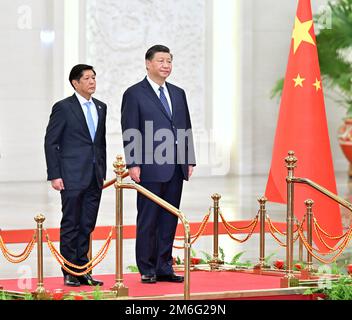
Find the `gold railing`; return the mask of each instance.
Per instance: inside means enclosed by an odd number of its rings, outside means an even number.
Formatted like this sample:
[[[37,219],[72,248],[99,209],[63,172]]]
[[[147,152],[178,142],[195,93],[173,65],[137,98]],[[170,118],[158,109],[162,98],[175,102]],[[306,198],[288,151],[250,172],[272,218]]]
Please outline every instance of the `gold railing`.
[[[103,189],[105,189],[115,184],[117,180],[117,178],[113,178],[115,179],[112,179],[108,181],[105,182],[103,186]],[[127,170],[122,174],[121,178],[122,176],[122,180],[123,179],[128,176],[129,176],[129,174]]]
[[[176,216],[181,220],[184,228],[184,300],[190,300],[190,251],[191,247],[190,240],[190,226],[188,221],[185,216],[181,211],[164,200],[143,187],[135,183],[123,183],[123,177],[128,176],[126,175],[125,166],[122,156],[117,156],[116,160],[113,165],[115,169],[114,171],[117,176],[114,185],[116,189],[116,269],[116,274],[115,285],[110,289],[115,292],[117,296],[124,296],[128,294],[128,289],[123,282],[123,268],[122,264],[123,260],[123,250],[122,252],[123,244],[123,189],[131,189],[135,190]]]
[[[7,260],[12,263],[20,263],[27,259],[32,251],[36,242],[37,246],[37,288],[32,294],[39,300],[47,298],[46,291],[44,286],[43,267],[43,223],[45,219],[44,215],[40,214],[34,217],[35,222],[36,220],[37,227],[30,242],[27,245],[24,251],[20,254],[13,254],[8,250],[4,241],[0,234],[0,248],[4,255]],[[1,285],[0,289],[4,289]]]
[[[104,188],[114,185],[116,192],[116,220],[115,224],[116,244],[116,264],[115,283],[111,290],[119,297],[128,296],[128,287],[124,286],[123,273],[123,189],[131,189],[135,190],[176,216],[181,220],[184,228],[184,271],[185,275],[184,288],[184,300],[190,300],[190,258],[191,242],[190,225],[184,214],[178,209],[138,184],[134,183],[124,183],[123,179],[128,176],[128,172],[122,159],[122,156],[117,156],[116,160],[113,165],[116,178],[106,182],[103,187]],[[281,280],[281,287],[290,287],[298,285],[299,281],[294,274],[293,267],[294,229],[295,222],[293,206],[294,200],[294,184],[299,183],[307,185],[335,201],[352,212],[352,204],[311,180],[294,176],[294,171],[297,161],[293,151],[289,151],[288,155],[285,159],[288,174],[286,178],[287,186],[287,200],[286,233],[282,233],[286,238],[286,266],[285,275]],[[312,230],[317,224],[313,216],[312,208],[314,204],[314,200],[308,199],[304,202],[306,206],[307,228],[307,237],[305,238],[303,232],[303,220],[298,227],[299,239],[304,244],[299,244],[299,259],[303,260],[303,245],[307,248],[307,266],[305,272],[308,278],[313,271],[312,258],[317,256],[313,253],[312,242]],[[45,217],[40,214],[35,217],[37,227],[35,235],[35,239],[37,243],[37,273],[38,279],[35,293],[38,299],[45,298],[45,292],[43,274],[43,224]],[[221,196],[218,194],[212,194],[213,204],[214,221],[213,226],[213,259],[209,262],[211,270],[218,270],[224,262],[219,259],[219,214],[222,219],[219,203]],[[259,215],[260,226],[259,263],[254,267],[258,269],[266,268],[265,263],[265,239],[266,205],[267,199],[264,197],[258,199],[260,207],[257,216]],[[352,237],[352,225],[346,234],[330,238],[338,239],[345,237],[344,244],[339,246],[339,252],[337,256],[341,253]],[[20,255],[10,255],[15,257],[24,255],[24,253]],[[26,248],[25,253],[32,251]],[[1,247],[6,251],[4,243]],[[13,262],[21,262],[24,259]],[[33,245],[27,247],[33,248]]]
[[[93,239],[92,238],[92,233],[91,233],[89,241],[89,249],[87,254],[89,262],[90,261],[91,261],[93,257],[92,248]],[[117,179],[118,178],[114,178],[110,180],[105,182],[102,189],[106,189],[111,186],[115,184]],[[122,174],[122,179],[128,176],[129,174],[127,170]],[[90,274],[93,272],[91,271],[87,272]]]
[[[111,289],[117,297],[128,296],[128,287],[124,285],[123,280],[123,189],[134,189],[179,218],[183,224],[184,230],[184,300],[190,300],[190,252],[191,248],[190,239],[190,225],[184,214],[178,209],[167,202],[141,186],[134,183],[123,183],[122,179],[129,175],[121,156],[117,156],[117,160],[113,163],[115,170],[116,178],[106,182],[103,187],[104,189],[114,184],[116,191],[116,221],[115,225],[116,241],[116,263],[115,284]],[[37,287],[34,293],[36,299],[44,299],[48,298],[44,285],[43,266],[43,224],[46,217],[39,213],[34,219],[37,224],[35,235],[32,240],[33,245],[28,245],[23,254],[19,255],[15,255],[6,252],[6,245],[1,241],[1,249],[9,255],[21,258],[26,254],[26,259],[33,248],[35,239],[37,243]],[[90,240],[90,249],[88,255],[91,261],[92,251],[92,237]],[[10,261],[16,263],[23,261],[24,257],[22,260]]]
[[[297,177],[294,176],[294,168],[296,167],[297,159],[293,150],[288,152],[288,157],[285,158],[286,166],[288,170],[288,174],[286,178],[287,186],[287,232],[286,245],[287,243],[286,252],[286,275],[281,280],[281,287],[287,287],[296,286],[298,283],[298,279],[294,276],[293,271],[293,232],[294,210],[293,211],[294,203],[294,184],[297,183],[305,184],[343,206],[352,212],[352,204],[323,187],[309,179]],[[309,199],[305,201],[307,209],[308,220],[307,225],[307,232],[308,240],[306,245],[312,245],[312,211],[313,201]],[[312,270],[312,256],[310,251],[307,258],[308,266],[308,270]]]

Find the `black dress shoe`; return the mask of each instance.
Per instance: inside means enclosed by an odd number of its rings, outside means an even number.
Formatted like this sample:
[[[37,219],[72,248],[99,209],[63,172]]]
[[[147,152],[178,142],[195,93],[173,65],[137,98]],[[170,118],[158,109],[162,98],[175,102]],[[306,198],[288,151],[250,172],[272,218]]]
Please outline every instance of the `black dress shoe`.
[[[103,284],[103,282],[99,280],[92,278],[93,277],[89,274],[85,274],[87,275],[80,276],[78,279],[80,283],[80,284],[84,285],[95,286],[102,286]]]
[[[146,275],[142,275],[141,278],[141,282],[144,283],[156,283],[156,279],[155,275],[150,275],[152,276]]]
[[[180,282],[179,283],[184,281],[184,277],[183,276],[179,276],[175,274],[172,274],[168,275],[157,275],[156,277],[156,281],[176,282]]]
[[[64,285],[69,286],[76,287],[80,286],[80,282],[75,276],[68,274],[64,276]]]

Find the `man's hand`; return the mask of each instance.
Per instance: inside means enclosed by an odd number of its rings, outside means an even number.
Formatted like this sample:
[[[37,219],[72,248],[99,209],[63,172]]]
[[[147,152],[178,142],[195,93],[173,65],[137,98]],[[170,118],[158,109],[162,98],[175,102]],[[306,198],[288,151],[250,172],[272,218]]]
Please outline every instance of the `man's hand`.
[[[129,173],[129,175],[133,181],[136,181],[134,182],[139,183],[140,181],[140,167],[136,166],[137,167],[133,167],[128,169]]]
[[[63,180],[60,178],[56,179],[51,180],[51,184],[54,189],[58,191],[64,190],[65,189],[64,186]]]
[[[188,167],[188,177],[189,179],[192,175],[193,171],[193,167],[194,166],[190,165]]]

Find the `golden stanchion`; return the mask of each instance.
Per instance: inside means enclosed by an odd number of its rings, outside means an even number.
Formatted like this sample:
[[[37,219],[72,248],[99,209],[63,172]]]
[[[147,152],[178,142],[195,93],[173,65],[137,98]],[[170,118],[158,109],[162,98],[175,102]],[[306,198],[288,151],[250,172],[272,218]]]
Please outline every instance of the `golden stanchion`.
[[[296,166],[297,159],[294,155],[293,151],[288,151],[288,157],[285,158],[286,166],[288,170],[288,176],[286,177],[287,187],[287,213],[286,244],[286,272],[285,276],[281,279],[280,283],[281,287],[285,288],[287,287],[298,286],[299,282],[295,276],[293,272],[293,248],[294,240],[293,242],[294,228],[294,183],[292,180],[294,177],[294,169]]]
[[[253,267],[256,272],[260,271],[259,272],[264,268],[269,268],[269,266],[265,264],[265,222],[266,210],[265,206],[267,201],[267,198],[263,196],[263,197],[257,199],[260,205],[259,213],[260,221],[260,252],[259,263]]]
[[[122,252],[123,248],[123,196],[122,189],[133,189],[152,201],[178,217],[181,221],[184,227],[184,269],[184,296],[185,300],[190,300],[190,259],[191,243],[190,226],[188,221],[182,212],[177,208],[173,206],[163,199],[154,194],[140,185],[135,183],[123,183],[122,179],[128,175],[128,171],[125,170],[125,165],[122,159],[122,156],[117,156],[117,160],[114,163],[115,172],[117,176],[115,185],[116,191],[116,284],[110,289],[118,296],[128,296],[128,288],[123,283],[123,277],[122,268],[123,256]]]
[[[181,220],[184,226],[184,234],[185,238],[184,245],[185,246],[184,251],[184,299],[186,300],[190,300],[190,270],[191,248],[190,227],[190,226],[188,221],[180,211],[179,212],[179,217]]]
[[[213,211],[214,215],[213,220],[213,259],[209,261],[210,268],[212,271],[220,269],[220,265],[224,265],[224,261],[220,260],[218,256],[219,256],[219,252],[218,247],[219,249],[218,241],[219,231],[218,227],[219,217],[219,201],[221,197],[222,196],[216,193],[211,196],[213,200]]]
[[[122,182],[123,175],[125,171],[125,165],[122,159],[123,159],[121,155],[118,155],[113,165],[115,169],[116,179],[115,187],[116,191],[116,226],[115,230],[116,236],[116,266],[115,283],[111,290],[119,297],[128,296],[128,287],[124,285],[123,280],[123,190],[120,186]]]
[[[42,299],[46,299],[46,291],[44,287],[43,274],[43,223],[45,220],[45,216],[41,214],[39,214],[33,219],[36,221],[37,225],[37,279],[38,277],[37,283],[37,287],[35,293],[36,299],[40,300]]]
[[[312,208],[314,204],[314,200],[308,199],[305,201],[307,217],[307,242],[310,247],[312,247],[312,233],[313,219],[313,215]],[[307,250],[307,261],[305,269],[301,271],[302,280],[303,279],[309,279],[311,275],[312,271],[313,273],[312,255],[308,249]]]
[[[298,260],[301,262],[303,262],[303,242],[301,238],[299,238],[299,252],[298,257],[299,255]]]
[[[133,189],[144,196],[165,209],[176,216],[180,219],[184,227],[184,261],[185,259],[184,268],[184,300],[190,300],[190,263],[191,241],[190,226],[188,221],[183,213],[177,208],[167,202],[163,199],[157,196],[145,188],[138,184],[134,183],[122,183],[119,188]]]

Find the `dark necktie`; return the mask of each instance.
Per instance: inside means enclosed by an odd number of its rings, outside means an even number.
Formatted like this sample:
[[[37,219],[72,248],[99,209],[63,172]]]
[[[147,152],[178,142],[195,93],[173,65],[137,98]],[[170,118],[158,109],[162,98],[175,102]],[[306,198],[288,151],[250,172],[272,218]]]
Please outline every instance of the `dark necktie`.
[[[170,119],[171,119],[172,115],[171,110],[166,97],[164,93],[164,89],[163,87],[159,87],[160,95],[160,99]]]

